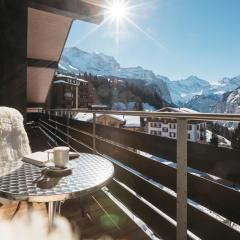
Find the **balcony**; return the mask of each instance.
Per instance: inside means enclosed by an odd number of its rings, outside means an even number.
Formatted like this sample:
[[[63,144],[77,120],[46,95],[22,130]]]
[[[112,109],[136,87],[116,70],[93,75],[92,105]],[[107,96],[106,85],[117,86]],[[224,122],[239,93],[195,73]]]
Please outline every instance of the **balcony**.
[[[50,1],[42,0],[16,1],[2,0],[1,40],[2,70],[1,78],[0,99],[1,105],[17,108],[23,114],[24,119],[28,118],[26,126],[30,140],[32,151],[40,151],[59,145],[69,145],[71,149],[79,152],[96,153],[109,159],[115,165],[115,175],[112,182],[100,191],[84,199],[65,202],[62,208],[62,214],[68,218],[72,223],[80,228],[81,238],[96,239],[106,234],[115,239],[206,239],[240,239],[240,213],[239,209],[240,197],[240,151],[191,142],[187,142],[187,121],[240,121],[240,115],[186,114],[177,114],[156,112],[150,113],[139,112],[123,113],[106,111],[109,107],[105,105],[91,105],[92,110],[100,109],[105,111],[88,111],[94,115],[93,122],[81,122],[72,118],[78,110],[47,110],[26,114],[26,107],[47,107],[48,94],[73,22],[76,19],[101,25],[105,22],[103,14],[105,12],[98,0],[58,0]],[[152,119],[171,119],[173,125],[177,122],[177,139],[170,139],[159,136],[153,136],[140,132],[96,124],[96,113],[138,115]],[[0,213],[8,217],[15,211],[14,204],[8,208],[0,207]],[[93,97],[93,89],[81,85],[80,93],[89,93],[90,101]],[[113,87],[118,86],[124,87],[124,81],[113,78],[110,83]],[[34,208],[46,213],[46,208],[44,204],[34,204]],[[67,98],[66,106],[74,106],[70,94]],[[26,211],[26,203],[19,213]],[[154,15],[148,14],[152,23]],[[158,122],[165,126],[166,120]],[[63,93],[59,95],[63,99]]]
[[[77,110],[51,110],[28,113],[28,121],[35,121],[28,130],[31,144],[33,150],[42,150],[57,145],[68,145],[74,151],[100,154],[111,160],[115,167],[115,175],[113,181],[101,191],[85,200],[89,215],[87,222],[83,227],[83,218],[76,209],[80,209],[77,202],[67,203],[63,206],[63,214],[80,225],[84,236],[94,238],[103,234],[108,234],[115,239],[192,239],[239,239],[240,235],[239,229],[240,219],[239,207],[240,197],[239,189],[240,179],[239,171],[240,167],[239,157],[240,151],[191,142],[187,142],[187,120],[226,120],[239,121],[240,117],[236,115],[190,114],[127,112],[123,114],[140,115],[144,117],[162,117],[177,119],[177,140],[160,137],[113,127],[100,125],[95,122],[96,111],[86,111],[94,114],[93,123],[77,121],[72,118]],[[108,227],[101,222],[103,216],[107,216]],[[103,111],[102,113],[122,114],[118,112]]]

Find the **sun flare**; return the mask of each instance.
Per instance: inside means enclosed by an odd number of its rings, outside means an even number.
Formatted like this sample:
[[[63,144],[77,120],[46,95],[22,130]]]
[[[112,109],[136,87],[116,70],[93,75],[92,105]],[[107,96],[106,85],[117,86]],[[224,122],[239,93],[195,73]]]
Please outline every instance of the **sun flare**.
[[[108,12],[111,17],[112,18],[119,21],[120,20],[124,19],[128,14],[128,10],[127,1],[121,0],[112,0],[107,8],[107,10]]]

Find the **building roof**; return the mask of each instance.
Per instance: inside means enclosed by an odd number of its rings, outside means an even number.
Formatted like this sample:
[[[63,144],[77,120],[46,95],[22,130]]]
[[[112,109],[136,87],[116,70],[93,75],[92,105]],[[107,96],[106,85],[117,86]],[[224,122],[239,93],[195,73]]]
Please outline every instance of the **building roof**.
[[[56,77],[59,78],[63,78],[76,80],[84,82],[89,82],[83,79],[78,78],[77,76],[74,76],[62,74],[57,73],[59,74],[56,74]]]
[[[132,116],[126,115],[128,116],[123,115],[105,114],[96,114],[96,118],[100,117],[101,116],[108,116],[122,122],[124,127],[128,128],[135,127],[140,127],[140,117],[138,116]],[[75,117],[76,120],[83,121],[91,122],[93,119],[93,114],[91,113],[83,113],[79,112]]]
[[[159,112],[174,112],[189,113],[198,113],[200,112],[187,108],[177,108],[169,107],[166,107],[162,108],[156,111]]]
[[[108,108],[110,106],[106,105],[94,104],[92,105],[91,106],[91,107],[102,108]]]
[[[79,86],[81,82],[86,83],[87,83],[87,81],[82,79],[77,78],[73,80],[77,81],[76,82],[76,83],[66,81],[68,80],[63,79],[59,79],[54,81],[54,84],[66,84],[70,85]]]
[[[124,126],[125,127],[131,128],[132,127],[140,127],[140,116],[133,116],[127,115],[125,116],[124,117],[124,118],[126,122]]]

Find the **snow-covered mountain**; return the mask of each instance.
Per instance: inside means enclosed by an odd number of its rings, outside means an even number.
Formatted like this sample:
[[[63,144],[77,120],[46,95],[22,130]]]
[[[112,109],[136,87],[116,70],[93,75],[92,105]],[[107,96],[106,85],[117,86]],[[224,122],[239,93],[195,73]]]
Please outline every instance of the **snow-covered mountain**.
[[[240,75],[233,78],[226,78],[226,77],[215,83],[211,84],[207,81],[199,78],[195,76],[191,76],[185,79],[181,80],[172,81],[168,78],[163,76],[157,76],[161,79],[166,83],[170,91],[171,97],[174,103],[178,105],[186,105],[186,103],[189,108],[189,105],[195,105],[195,109],[199,111],[203,109],[209,108],[208,111],[211,109],[215,101],[220,101],[219,97],[225,93],[233,90],[240,87]],[[198,104],[200,108],[196,109],[196,107]],[[206,106],[210,104],[212,106]]]
[[[121,68],[120,64],[112,57],[98,52],[90,53],[81,50],[76,47],[69,48],[65,48],[62,55],[59,66],[61,69],[66,70],[77,73],[81,72],[85,72],[90,73],[96,75],[109,76],[113,76],[121,78],[134,79],[144,80],[149,81],[155,80],[156,78],[155,74],[150,70],[143,69],[142,67],[138,66],[137,67]]]
[[[195,96],[197,95],[201,95],[206,88],[210,88],[210,83],[195,76],[191,76],[185,79],[172,81],[165,77],[161,78],[164,82],[165,81],[170,91],[171,97],[174,103],[178,105],[187,102]]]
[[[224,93],[235,90],[236,88],[240,87],[240,75],[233,78],[228,78],[226,77],[211,85],[208,81],[199,78],[196,76],[191,76],[185,79],[171,81],[168,77],[160,75],[156,75],[153,71],[145,69],[139,66],[135,67],[122,68],[115,58],[99,52],[89,53],[76,47],[72,47],[70,48],[65,48],[58,66],[62,71],[66,71],[77,74],[86,72],[95,75],[99,75],[109,77],[116,77],[122,79],[127,79],[144,80],[149,87],[158,91],[159,95],[166,101],[170,103],[172,102],[180,106],[186,106],[199,111],[208,112],[213,111],[216,105],[222,98]]]
[[[240,85],[240,75],[232,78],[230,78],[224,77],[224,78],[220,80],[216,83],[212,84],[210,88],[209,89],[205,89],[204,92],[205,95],[214,94],[224,94],[225,92],[232,91],[239,87]]]
[[[89,53],[81,50],[76,47],[72,47],[70,48],[65,48],[62,55],[61,59],[59,63],[59,68],[64,71],[66,71],[77,74],[86,72],[94,75],[98,75],[110,77],[117,77],[123,79],[131,79],[144,80],[149,87],[156,87],[159,91],[160,96],[167,102],[171,103],[172,101],[169,90],[166,83],[160,79],[158,79],[156,75],[150,70],[146,70],[139,66],[136,67],[122,68],[118,62],[112,57],[106,55],[102,53]]]
[[[213,94],[207,95],[201,94],[203,95],[197,95],[195,96],[189,101],[185,104],[184,105],[185,107],[201,112],[206,112],[208,113],[213,112],[218,102],[221,101],[222,97],[222,95],[220,94]]]
[[[240,113],[240,87],[232,91],[228,92],[224,94],[223,95],[222,99],[216,105],[213,111],[217,113]]]
[[[216,83],[211,85],[207,88],[203,89],[203,91],[201,95],[194,96],[191,100],[184,104],[184,106],[191,108],[192,108],[201,112],[219,112],[234,113],[238,111],[237,105],[238,93],[238,89],[240,86],[240,76],[236,76],[238,77],[230,78],[224,78]]]

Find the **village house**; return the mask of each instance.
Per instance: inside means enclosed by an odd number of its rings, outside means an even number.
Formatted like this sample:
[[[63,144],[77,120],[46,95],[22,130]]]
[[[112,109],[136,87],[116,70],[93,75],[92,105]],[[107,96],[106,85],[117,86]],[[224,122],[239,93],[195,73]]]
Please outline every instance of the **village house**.
[[[146,121],[146,130],[148,134],[160,136],[169,138],[176,139],[177,135],[177,124],[176,119],[156,118],[147,118]],[[204,141],[206,138],[206,122],[198,121],[189,121],[188,124],[188,140],[193,142],[197,142]],[[171,112],[190,113],[197,113],[196,111],[186,108],[178,108],[166,107],[159,110],[157,111],[160,112]]]
[[[122,128],[133,131],[139,131],[141,126],[140,121],[140,117],[138,116],[121,115],[107,114],[96,114],[96,123],[99,124],[118,128]],[[75,117],[76,120],[88,122],[92,122],[93,120],[93,114],[91,113],[78,113]]]

